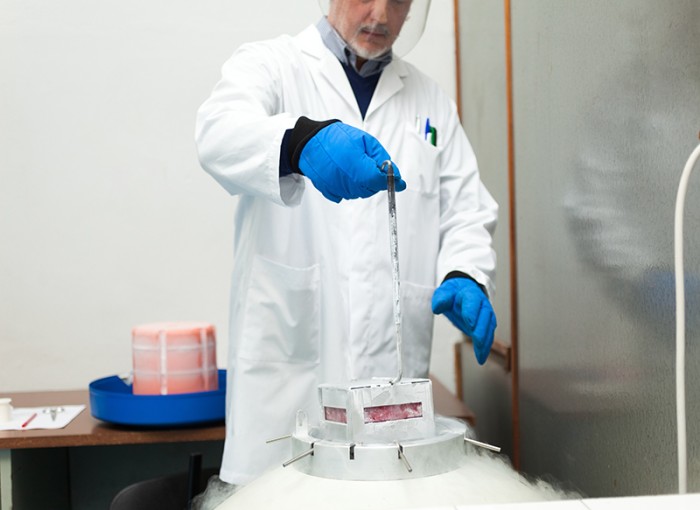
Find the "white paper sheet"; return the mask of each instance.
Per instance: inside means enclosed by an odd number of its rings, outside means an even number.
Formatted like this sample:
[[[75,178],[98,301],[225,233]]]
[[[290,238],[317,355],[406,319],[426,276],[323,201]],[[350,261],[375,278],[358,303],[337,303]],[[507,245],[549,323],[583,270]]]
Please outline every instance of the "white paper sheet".
[[[86,405],[62,405],[58,406],[54,406],[23,408],[14,408],[12,411],[12,417],[10,421],[4,422],[0,422],[0,430],[22,430],[45,429],[60,429],[65,427],[85,409]],[[55,413],[50,412],[53,409]]]

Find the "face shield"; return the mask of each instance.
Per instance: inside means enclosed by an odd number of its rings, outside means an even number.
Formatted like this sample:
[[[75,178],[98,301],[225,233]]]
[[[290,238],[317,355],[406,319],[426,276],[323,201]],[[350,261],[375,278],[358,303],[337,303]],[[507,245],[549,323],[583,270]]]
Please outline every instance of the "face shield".
[[[431,0],[318,0],[323,13],[345,41],[358,56],[367,59],[376,58],[391,49],[396,57],[403,57],[413,49],[423,33]]]

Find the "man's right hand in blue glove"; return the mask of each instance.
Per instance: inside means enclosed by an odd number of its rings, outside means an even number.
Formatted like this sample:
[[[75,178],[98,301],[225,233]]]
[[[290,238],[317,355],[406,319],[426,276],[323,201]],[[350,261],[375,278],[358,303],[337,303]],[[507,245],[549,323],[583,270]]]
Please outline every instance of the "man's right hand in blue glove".
[[[386,170],[381,168],[384,162],[391,159],[388,153],[374,137],[361,130],[335,120],[320,122],[301,117],[292,132],[288,150],[291,156],[292,170],[307,176],[318,190],[328,199],[337,203],[343,199],[366,198],[387,189],[387,177]],[[396,192],[406,189],[406,183],[401,178],[398,168],[393,166]]]

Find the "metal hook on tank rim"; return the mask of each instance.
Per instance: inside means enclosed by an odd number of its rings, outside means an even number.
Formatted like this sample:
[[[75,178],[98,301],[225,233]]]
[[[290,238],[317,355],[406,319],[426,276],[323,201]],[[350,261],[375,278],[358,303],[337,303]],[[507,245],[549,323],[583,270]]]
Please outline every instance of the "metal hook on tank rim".
[[[314,452],[314,443],[311,443],[311,447],[307,450],[297,455],[291,459],[287,461],[282,464],[283,467],[286,467],[295,462],[305,457],[310,455],[313,456]]]
[[[266,440],[266,444],[269,444],[275,442],[281,441],[283,440],[292,438],[292,434],[288,434],[286,435],[285,435],[273,438]]]
[[[398,457],[401,461],[406,469],[410,474],[413,470],[413,469],[408,460],[405,456],[403,449],[403,445],[397,442],[396,444],[398,448]]]
[[[500,453],[501,449],[501,448],[493,445],[475,440],[464,436],[464,441],[473,445],[498,453]]]

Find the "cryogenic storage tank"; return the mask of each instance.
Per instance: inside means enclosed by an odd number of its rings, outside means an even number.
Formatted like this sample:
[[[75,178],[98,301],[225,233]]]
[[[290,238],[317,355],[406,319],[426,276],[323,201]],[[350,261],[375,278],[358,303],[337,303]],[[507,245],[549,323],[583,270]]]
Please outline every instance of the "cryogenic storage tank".
[[[458,420],[434,415],[431,382],[427,379],[404,379],[394,383],[387,379],[373,379],[365,381],[356,381],[346,386],[322,385],[319,389],[319,424],[311,427],[305,413],[297,413],[296,428],[286,440],[290,441],[290,459],[281,466],[269,472],[241,489],[216,508],[223,510],[271,508],[280,509],[396,509],[476,503],[495,503],[562,499],[562,495],[544,483],[532,484],[512,469],[506,461],[483,448],[493,448],[473,440],[466,424]]]

